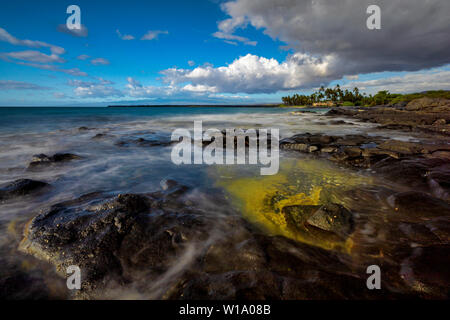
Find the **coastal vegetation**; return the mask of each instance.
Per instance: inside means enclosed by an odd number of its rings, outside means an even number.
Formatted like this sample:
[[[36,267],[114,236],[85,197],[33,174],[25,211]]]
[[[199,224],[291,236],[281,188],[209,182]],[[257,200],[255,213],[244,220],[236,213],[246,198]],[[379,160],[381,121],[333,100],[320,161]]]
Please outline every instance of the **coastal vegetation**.
[[[412,101],[412,100],[426,97],[429,98],[443,98],[450,99],[450,91],[446,91],[442,90],[408,94],[394,94],[386,90],[380,91],[374,95],[371,94],[361,93],[360,89],[356,87],[351,90],[347,89],[342,89],[339,84],[332,88],[326,88],[323,86],[317,91],[309,95],[305,95],[295,94],[291,96],[282,97],[283,106],[311,106],[315,107],[332,106],[370,106],[390,104],[405,103]]]

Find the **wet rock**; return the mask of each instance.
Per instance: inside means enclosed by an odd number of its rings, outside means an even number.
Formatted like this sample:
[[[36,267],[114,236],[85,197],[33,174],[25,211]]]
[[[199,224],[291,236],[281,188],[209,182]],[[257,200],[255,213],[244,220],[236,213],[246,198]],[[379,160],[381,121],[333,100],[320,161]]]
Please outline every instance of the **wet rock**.
[[[353,116],[357,114],[358,112],[356,109],[352,108],[333,108],[325,114],[328,116]]]
[[[336,204],[329,204],[319,208],[312,216],[308,218],[307,222],[308,224],[323,230],[335,233],[335,234],[346,237],[353,231],[354,226],[353,215],[347,209],[340,205]]]
[[[332,125],[353,125],[353,123],[350,123],[343,120],[332,120],[334,121],[330,121],[329,124]]]
[[[400,216],[399,218],[409,221],[428,220],[434,217],[450,216],[450,206],[447,202],[422,192],[411,191],[394,195],[393,200],[394,209]]]
[[[382,125],[377,127],[376,129],[379,130],[392,130],[407,131],[412,131],[412,127],[411,125],[395,124],[385,124],[387,125]]]
[[[406,259],[402,262],[402,274],[406,282],[415,290],[420,292],[426,296],[431,296],[438,297],[441,299],[448,299],[449,295],[448,289],[450,286],[450,270],[448,266],[450,262],[450,246],[447,244],[441,244],[415,248],[411,256]]]
[[[370,138],[366,136],[358,135],[345,135],[347,136],[340,137],[336,139],[335,145],[344,146],[357,146],[365,143],[370,142]]]
[[[130,139],[123,139],[116,142],[115,143],[116,146],[123,147],[137,146],[142,147],[157,147],[159,146],[164,147],[169,146],[175,142],[170,141],[157,138],[148,139],[142,138],[132,138]]]
[[[390,180],[398,183],[402,183],[410,187],[417,188],[428,189],[429,187],[427,177],[433,172],[442,172],[442,167],[444,170],[448,165],[448,159],[434,157],[432,158],[413,158],[409,157],[398,159],[393,158],[395,157],[390,157],[375,163],[372,167],[373,170]]]
[[[352,233],[354,226],[353,216],[350,211],[349,211],[340,205],[331,203],[323,206],[307,205],[298,205],[285,207],[282,212],[289,228],[293,230],[305,230],[306,224],[317,228],[324,231],[330,232],[345,238]]]
[[[77,129],[80,131],[86,131],[93,130],[93,128],[85,127],[87,126],[82,126]]]
[[[334,153],[338,151],[338,148],[336,147],[325,147],[321,149],[321,152],[328,153]]]
[[[353,158],[357,158],[361,156],[362,154],[362,150],[360,148],[354,147],[348,147],[344,149],[344,152],[348,157]]]
[[[34,168],[42,166],[44,166],[56,163],[67,162],[74,160],[78,160],[82,159],[82,157],[74,154],[68,153],[57,153],[52,156],[48,156],[44,154],[42,154],[34,155],[31,162],[29,164],[29,168]]]
[[[24,238],[20,245],[20,250],[53,264],[61,275],[65,276],[66,267],[70,265],[78,265],[83,272],[83,289],[89,291],[100,288],[110,279],[122,283],[132,280],[140,272],[158,275],[167,270],[184,248],[184,243],[188,241],[192,243],[198,240],[205,240],[211,230],[211,218],[182,204],[173,206],[173,202],[181,201],[183,188],[173,186],[166,191],[140,195],[130,194],[116,196],[100,193],[94,193],[52,206],[49,210],[37,216],[28,224]]]
[[[49,184],[44,182],[27,179],[20,179],[2,186],[0,188],[0,200],[5,200],[10,199],[16,197],[23,196],[39,192],[46,188],[50,186]]]
[[[437,126],[444,125],[446,124],[446,120],[444,119],[440,119],[436,120],[433,124],[433,126]]]
[[[311,153],[318,151],[320,149],[316,146],[309,146],[308,148],[308,152]]]
[[[99,133],[97,134],[90,139],[96,140],[105,138],[107,135],[104,133]]]
[[[378,145],[378,148],[383,150],[388,150],[396,152],[400,154],[406,155],[410,155],[426,153],[428,152],[424,149],[423,144],[418,143],[410,142],[395,140],[387,140]]]

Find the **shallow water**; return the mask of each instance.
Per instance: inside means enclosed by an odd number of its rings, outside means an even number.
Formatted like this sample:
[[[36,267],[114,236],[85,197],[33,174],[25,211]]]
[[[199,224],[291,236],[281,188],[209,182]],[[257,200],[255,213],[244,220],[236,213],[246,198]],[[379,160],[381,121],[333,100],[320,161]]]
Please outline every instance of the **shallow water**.
[[[21,265],[25,272],[46,269],[44,277],[49,283],[56,276],[49,267],[30,260],[16,251],[24,223],[38,213],[53,204],[95,191],[104,191],[114,193],[144,193],[158,190],[162,179],[172,179],[191,187],[199,193],[222,192],[227,196],[230,202],[246,219],[265,232],[282,235],[314,246],[346,253],[341,257],[351,265],[360,264],[365,258],[382,255],[393,246],[383,227],[387,213],[392,210],[388,200],[393,191],[406,191],[408,187],[389,183],[373,176],[370,171],[350,171],[323,160],[291,153],[281,153],[280,171],[278,175],[261,177],[257,166],[238,166],[174,165],[170,159],[171,147],[128,144],[120,146],[115,142],[141,138],[158,141],[168,141],[173,130],[177,128],[187,128],[192,130],[194,121],[203,120],[203,130],[210,128],[279,128],[281,139],[299,133],[326,133],[331,135],[362,134],[374,135],[373,129],[376,125],[347,120],[352,124],[338,125],[328,125],[330,119],[322,115],[326,110],[315,113],[290,114],[295,110],[287,108],[9,108],[0,108],[0,184],[23,178],[45,181],[53,187],[43,195],[25,197],[0,204],[0,223],[2,230],[0,237],[0,249],[9,263]],[[357,227],[351,238],[345,241],[311,236],[287,230],[273,212],[263,206],[264,198],[278,190],[289,197],[282,205],[303,204],[319,204],[331,201],[342,204],[354,212],[357,218]],[[65,152],[75,153],[84,159],[37,170],[26,170],[34,153],[51,155]],[[405,140],[419,139],[406,133],[392,137],[392,132],[376,131],[376,135]],[[362,190],[361,194],[349,193],[353,190]],[[105,134],[97,139],[92,139],[98,134]],[[59,287],[54,292],[64,290]]]

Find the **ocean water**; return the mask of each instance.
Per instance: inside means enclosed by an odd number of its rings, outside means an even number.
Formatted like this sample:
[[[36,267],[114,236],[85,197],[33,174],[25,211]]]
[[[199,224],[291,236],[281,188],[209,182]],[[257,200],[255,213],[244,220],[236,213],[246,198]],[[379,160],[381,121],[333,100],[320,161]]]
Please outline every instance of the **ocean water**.
[[[405,186],[396,186],[384,181],[380,181],[369,171],[350,171],[326,161],[290,152],[280,154],[280,173],[274,177],[263,178],[259,174],[259,167],[244,165],[237,166],[173,165],[170,155],[173,147],[161,145],[141,145],[132,142],[141,138],[155,142],[168,142],[174,129],[181,128],[193,129],[194,121],[202,120],[204,130],[211,128],[223,129],[228,128],[275,128],[280,130],[280,139],[300,133],[325,133],[331,135],[362,134],[374,135],[376,125],[347,119],[348,124],[330,125],[330,118],[323,116],[327,109],[315,109],[310,113],[299,113],[297,109],[288,108],[174,107],[144,108],[0,108],[0,185],[19,179],[31,179],[48,182],[52,187],[46,193],[35,196],[28,196],[0,203],[0,251],[9,264],[22,265],[29,259],[17,252],[17,246],[22,237],[23,227],[27,221],[53,204],[72,199],[91,192],[102,191],[113,193],[145,193],[159,190],[161,180],[173,179],[199,193],[221,192],[229,196],[230,204],[251,222],[258,220],[259,206],[247,207],[253,200],[253,194],[265,192],[276,185],[311,199],[321,190],[321,196],[360,210],[363,199],[351,199],[340,196],[345,188],[392,188],[403,191]],[[45,154],[50,156],[56,153],[71,153],[79,155],[82,159],[29,171],[28,166],[34,154]],[[373,238],[362,239],[367,232],[382,227],[380,219],[364,220],[364,211],[359,216],[365,221],[361,226],[358,248],[365,248],[365,240],[373,246]],[[386,200],[388,193],[370,205],[367,214],[383,215],[389,209]],[[317,242],[306,237],[298,236],[297,240],[328,249],[334,249],[334,244],[326,240]],[[414,140],[418,138],[399,133],[394,138],[405,140]],[[392,137],[392,133],[377,130],[375,135]],[[273,227],[258,226],[268,232],[278,233]],[[384,247],[383,239],[379,239],[378,247]],[[348,262],[355,263],[355,257]],[[43,268],[34,266],[32,270]],[[260,188],[268,185],[267,190]]]

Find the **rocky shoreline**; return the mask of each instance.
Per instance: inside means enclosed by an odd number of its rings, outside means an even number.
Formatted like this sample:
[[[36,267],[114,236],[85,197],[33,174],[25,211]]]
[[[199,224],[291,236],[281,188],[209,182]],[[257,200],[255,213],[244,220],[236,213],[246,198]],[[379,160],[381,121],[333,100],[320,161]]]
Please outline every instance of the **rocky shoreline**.
[[[273,210],[275,218],[284,221],[289,231],[306,233],[315,238],[328,241],[346,241],[350,251],[329,250],[277,235],[270,235],[248,221],[231,205],[226,195],[219,191],[199,195],[196,189],[171,180],[163,180],[159,191],[137,194],[91,193],[55,204],[38,214],[25,225],[19,248],[22,253],[50,264],[63,280],[66,276],[66,267],[77,264],[83,271],[82,290],[68,293],[67,298],[84,299],[132,298],[147,299],[378,299],[449,298],[450,274],[448,269],[450,253],[450,146],[449,139],[450,101],[420,99],[406,105],[380,106],[364,110],[356,108],[334,108],[324,116],[336,125],[347,124],[341,117],[379,124],[373,135],[335,135],[300,133],[280,141],[280,148],[292,157],[300,153],[312,158],[323,159],[356,172],[368,172],[401,187],[393,189],[370,186],[349,188],[338,195],[354,205],[348,206],[332,201],[319,204],[287,204],[287,197],[281,194],[264,200]],[[20,275],[1,280],[2,289],[0,296],[6,297],[22,286],[36,297],[55,298],[42,279],[24,278]],[[22,178],[0,188],[0,201],[40,194],[52,187],[48,183]],[[51,156],[41,154],[34,157],[26,170],[35,171],[84,159],[76,154],[58,154]],[[373,264],[379,265],[383,271],[382,290],[369,291],[366,286],[366,267]],[[398,130],[422,134],[426,139],[418,141],[400,141],[376,134],[380,130]],[[140,139],[117,140],[116,147],[167,147],[171,142]],[[377,206],[381,204],[384,210],[379,215]],[[385,245],[379,246],[376,241],[381,239]]]

